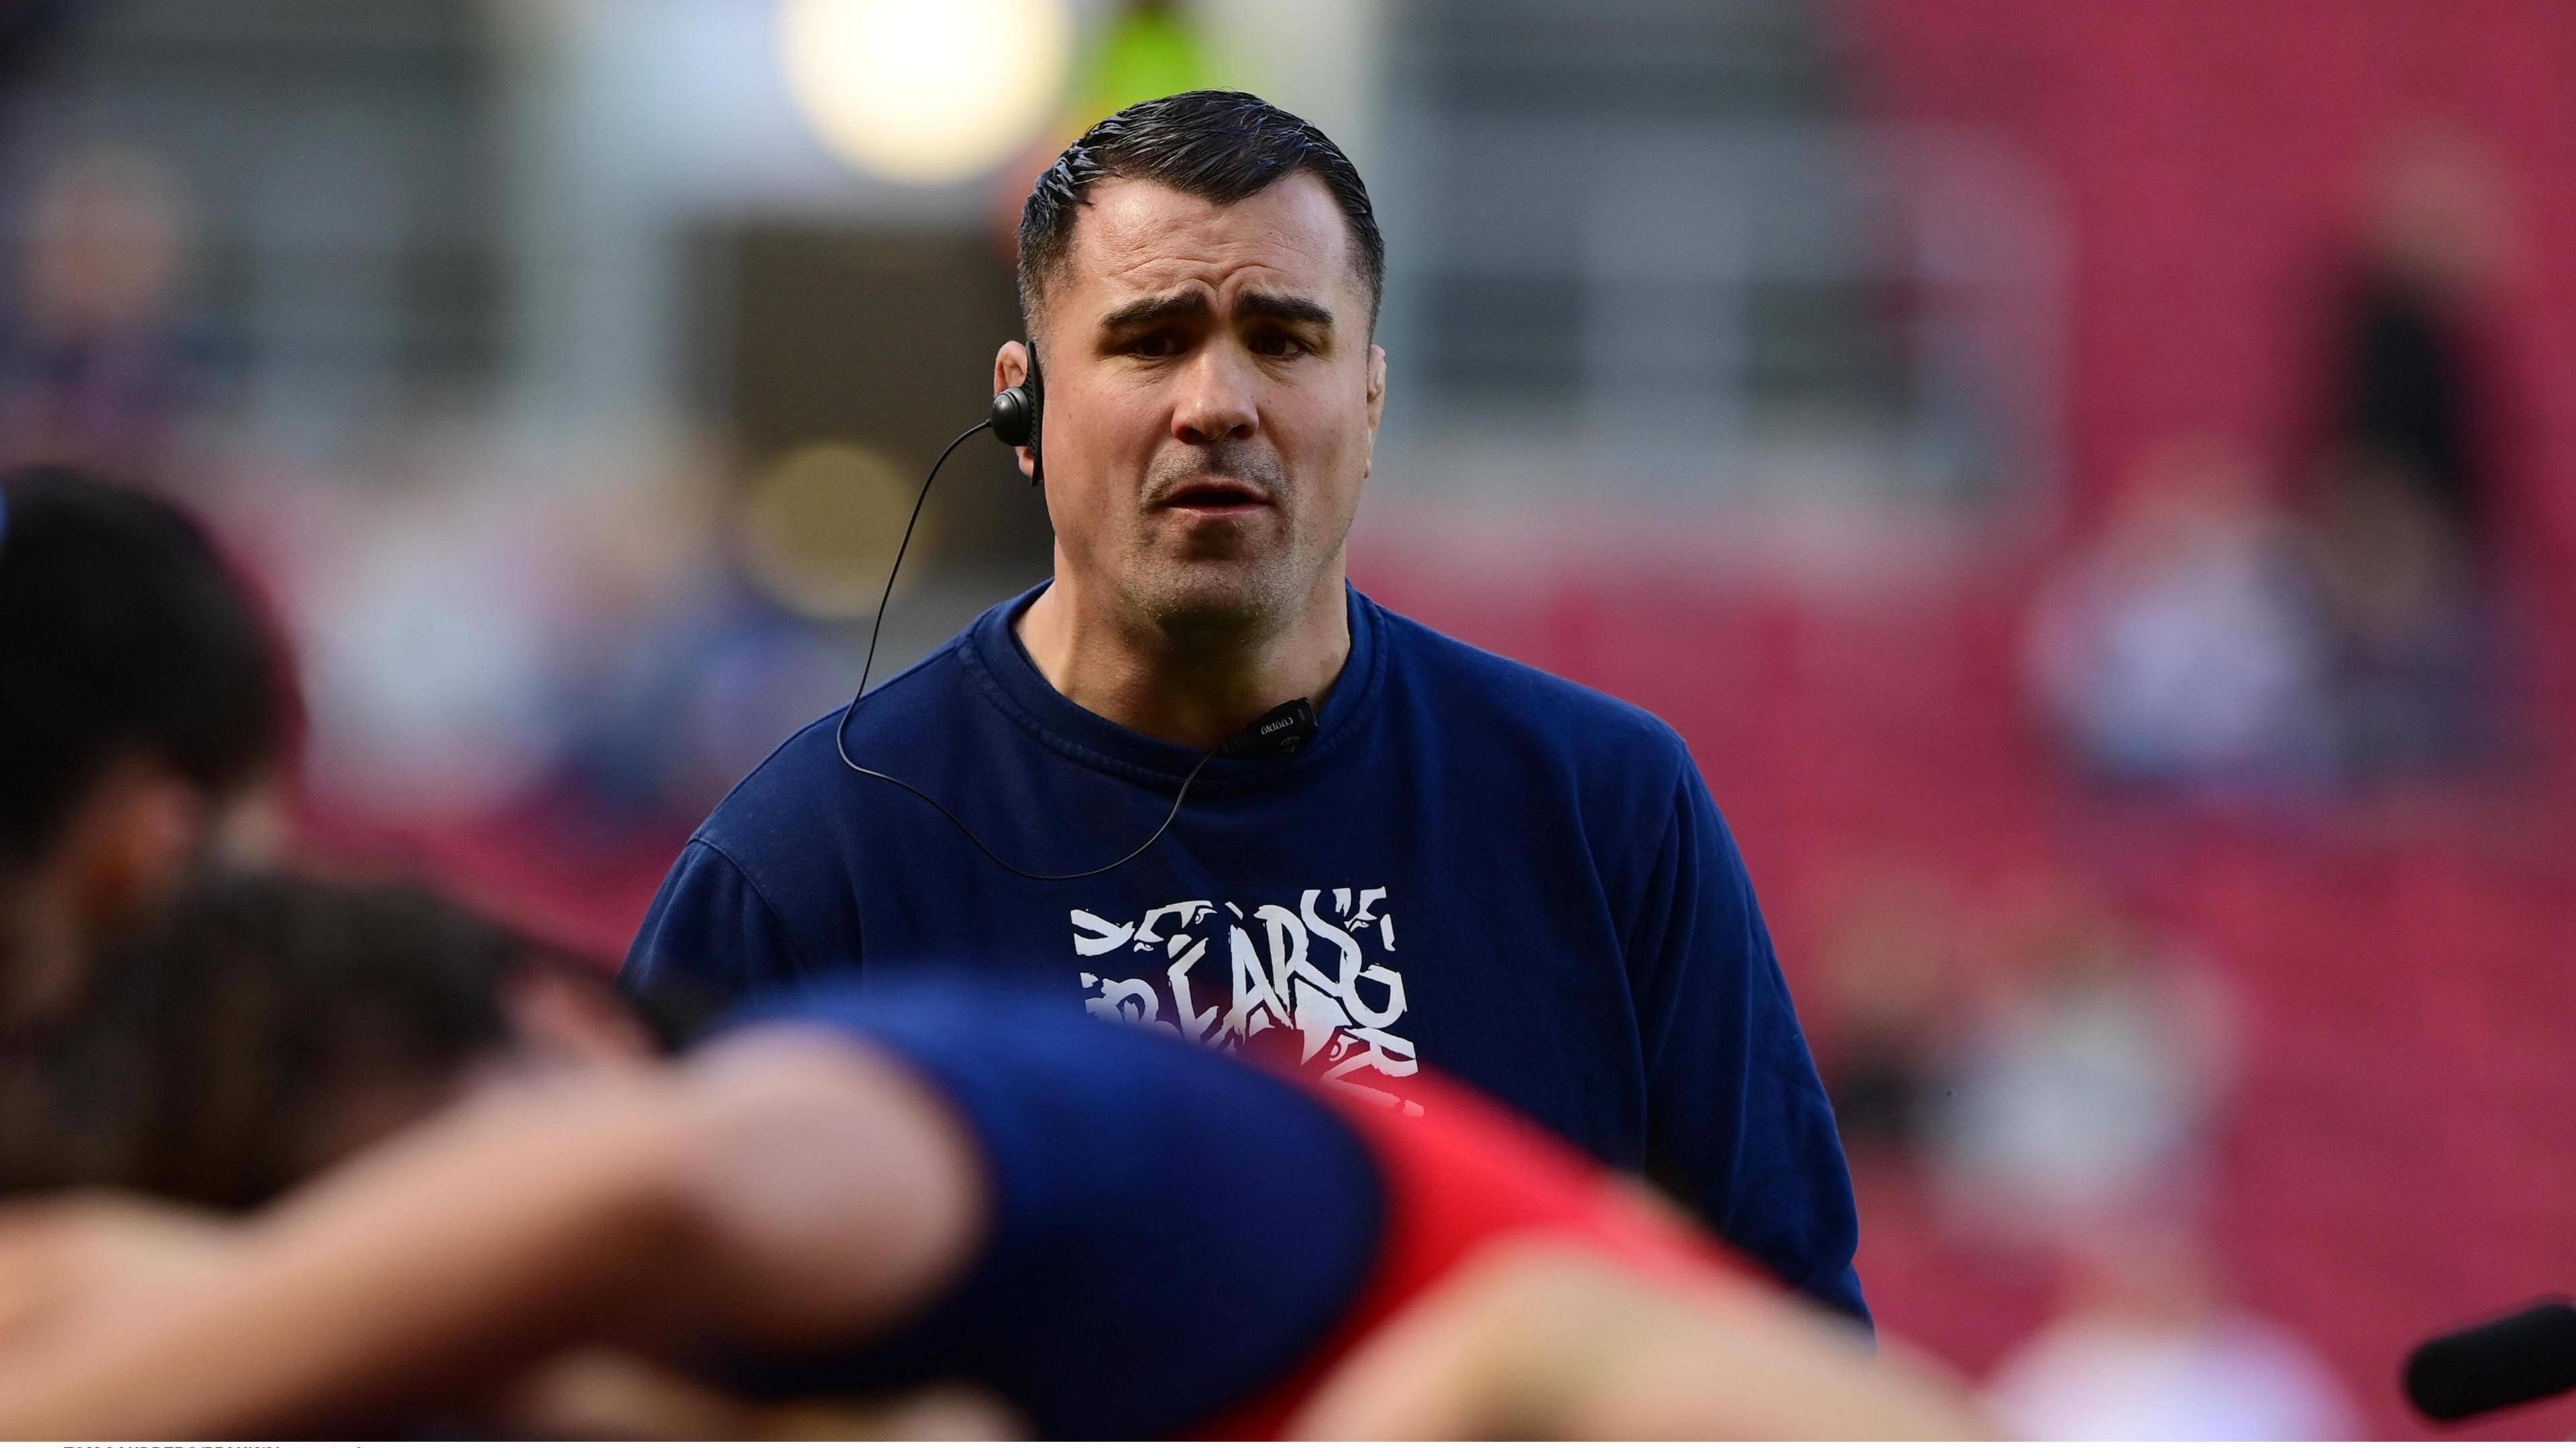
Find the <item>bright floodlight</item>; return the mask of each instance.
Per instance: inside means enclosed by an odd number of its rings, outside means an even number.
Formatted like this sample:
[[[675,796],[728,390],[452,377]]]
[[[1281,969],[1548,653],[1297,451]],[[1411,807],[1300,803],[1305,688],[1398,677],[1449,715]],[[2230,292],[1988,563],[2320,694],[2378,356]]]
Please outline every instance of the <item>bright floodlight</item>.
[[[962,179],[997,163],[1031,138],[1053,110],[1070,60],[1074,28],[1065,0],[779,0],[779,41],[785,76],[805,120],[828,147],[857,166],[901,180],[928,184]]]

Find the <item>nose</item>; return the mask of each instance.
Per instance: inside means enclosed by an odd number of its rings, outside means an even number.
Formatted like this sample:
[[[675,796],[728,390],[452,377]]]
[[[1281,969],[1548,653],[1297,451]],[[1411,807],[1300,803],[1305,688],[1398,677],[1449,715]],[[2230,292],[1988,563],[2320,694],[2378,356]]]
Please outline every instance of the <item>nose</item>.
[[[1239,347],[1219,345],[1206,347],[1190,360],[1181,377],[1172,418],[1173,435],[1187,444],[1205,446],[1226,438],[1246,439],[1258,432],[1257,373]]]

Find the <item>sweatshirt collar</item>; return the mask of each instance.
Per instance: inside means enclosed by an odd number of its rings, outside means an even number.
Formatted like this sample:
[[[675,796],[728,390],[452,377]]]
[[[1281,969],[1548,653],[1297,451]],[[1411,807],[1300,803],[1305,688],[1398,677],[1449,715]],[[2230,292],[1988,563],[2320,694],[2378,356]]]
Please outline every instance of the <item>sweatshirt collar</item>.
[[[1199,763],[1202,751],[1149,736],[1089,711],[1058,692],[1040,672],[1017,635],[1015,621],[1049,584],[1043,583],[986,611],[968,630],[961,653],[971,676],[1008,715],[1055,750],[1102,771],[1153,782],[1176,781]],[[1345,665],[1318,716],[1318,735],[1296,754],[1210,759],[1200,778],[1200,788],[1265,778],[1327,753],[1352,734],[1375,694],[1381,654],[1376,604],[1345,583],[1351,646]]]

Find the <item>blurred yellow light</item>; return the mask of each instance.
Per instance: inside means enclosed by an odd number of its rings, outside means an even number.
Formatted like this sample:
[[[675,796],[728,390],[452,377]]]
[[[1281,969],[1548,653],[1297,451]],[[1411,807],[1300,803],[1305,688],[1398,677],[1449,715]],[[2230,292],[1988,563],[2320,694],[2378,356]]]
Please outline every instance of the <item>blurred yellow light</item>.
[[[788,86],[806,122],[827,146],[852,164],[902,181],[936,183],[963,179],[998,163],[1032,138],[1053,112],[1072,57],[1074,25],[1066,0],[780,0],[778,42]]]
[[[749,579],[762,594],[795,613],[821,620],[863,617],[877,605],[913,502],[914,492],[896,466],[880,453],[852,444],[832,442],[803,446],[775,463],[747,491],[741,523],[742,556]],[[935,513],[915,532],[904,584],[937,549]]]

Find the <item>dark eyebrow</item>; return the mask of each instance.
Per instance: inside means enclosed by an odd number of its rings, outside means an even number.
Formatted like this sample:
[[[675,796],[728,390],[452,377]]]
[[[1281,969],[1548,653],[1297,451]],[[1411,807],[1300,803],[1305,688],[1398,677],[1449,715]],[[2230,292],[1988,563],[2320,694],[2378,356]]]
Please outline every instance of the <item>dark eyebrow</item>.
[[[1116,333],[1174,321],[1206,319],[1212,309],[1203,292],[1189,291],[1142,299],[1111,312],[1100,321],[1101,331]],[[1330,330],[1335,320],[1331,310],[1306,298],[1263,292],[1245,292],[1236,299],[1235,310],[1241,315],[1314,325]]]
[[[1204,293],[1190,291],[1142,299],[1115,310],[1102,319],[1100,326],[1103,332],[1118,332],[1172,321],[1206,317],[1211,310]]]
[[[1322,305],[1306,298],[1257,291],[1242,293],[1236,300],[1236,312],[1241,315],[1263,317],[1277,321],[1305,323],[1329,330],[1334,322],[1333,312]]]

